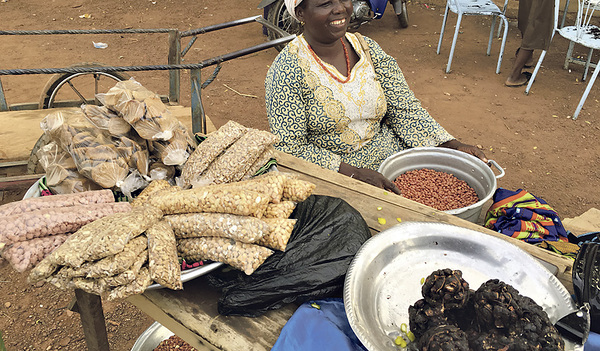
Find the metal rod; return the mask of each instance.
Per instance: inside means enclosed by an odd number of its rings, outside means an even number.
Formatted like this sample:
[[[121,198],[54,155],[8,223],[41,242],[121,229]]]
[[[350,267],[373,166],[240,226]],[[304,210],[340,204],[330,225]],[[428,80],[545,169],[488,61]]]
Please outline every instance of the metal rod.
[[[30,69],[22,69],[0,70],[0,75],[23,75],[40,74],[73,73],[108,72],[131,71],[153,71],[162,70],[185,69],[200,69],[247,55],[288,42],[294,39],[297,35],[290,35],[288,36],[263,43],[233,52],[202,61],[195,64],[154,65],[138,66],[107,66],[85,67],[52,68]]]
[[[181,36],[184,37],[207,33],[221,29],[228,28],[248,23],[256,21],[256,19],[262,17],[261,15],[256,15],[258,16],[254,16],[242,19],[232,21],[213,25],[201,28],[185,31],[181,32]]]
[[[47,35],[56,34],[60,35],[65,34],[114,34],[137,33],[167,33],[174,29],[162,28],[155,29],[91,29],[83,30],[79,29],[69,30],[0,30],[0,35]]]
[[[7,111],[9,110],[5,96],[1,80],[0,81],[0,111]]]
[[[169,65],[181,64],[181,57],[180,53],[181,47],[181,40],[180,33],[177,29],[169,32],[169,39],[168,37],[169,45],[168,61]],[[181,78],[179,70],[169,70],[169,100],[174,103],[178,103],[180,99],[180,82]]]
[[[195,134],[199,132],[205,134],[206,134],[206,121],[205,112],[202,104],[201,93],[201,73],[199,69],[190,69],[191,93],[191,104],[192,132]]]

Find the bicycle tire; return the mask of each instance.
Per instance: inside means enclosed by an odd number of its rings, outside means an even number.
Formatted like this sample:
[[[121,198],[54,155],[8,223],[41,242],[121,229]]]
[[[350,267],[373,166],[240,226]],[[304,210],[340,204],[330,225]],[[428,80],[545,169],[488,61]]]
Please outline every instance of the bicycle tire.
[[[278,0],[270,5],[269,10],[267,16],[267,20],[271,23],[277,26],[290,34],[300,34],[302,29],[300,23],[292,17],[287,10],[284,0]],[[268,34],[267,35],[269,40],[275,40],[281,37],[275,32],[269,29],[267,29]],[[281,51],[288,43],[285,43],[274,46],[277,51]]]

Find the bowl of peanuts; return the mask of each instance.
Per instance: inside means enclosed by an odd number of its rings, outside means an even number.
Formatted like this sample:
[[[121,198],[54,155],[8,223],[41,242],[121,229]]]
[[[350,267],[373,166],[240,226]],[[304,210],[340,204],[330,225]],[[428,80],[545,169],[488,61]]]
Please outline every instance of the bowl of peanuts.
[[[492,197],[497,187],[497,179],[503,177],[505,172],[495,161],[489,160],[488,164],[476,157],[461,151],[439,147],[420,147],[401,151],[388,157],[380,166],[379,172],[396,184],[404,197],[475,223],[478,221],[484,204]],[[497,176],[492,169],[492,165],[500,172]]]

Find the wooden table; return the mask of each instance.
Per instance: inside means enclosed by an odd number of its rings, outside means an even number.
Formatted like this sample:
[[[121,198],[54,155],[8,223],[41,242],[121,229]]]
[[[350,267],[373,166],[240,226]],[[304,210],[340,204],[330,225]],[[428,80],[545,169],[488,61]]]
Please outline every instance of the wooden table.
[[[172,331],[198,350],[238,350],[242,351],[257,350],[270,350],[285,323],[296,309],[297,305],[289,305],[281,309],[269,312],[258,318],[220,316],[217,311],[218,292],[208,287],[201,277],[184,284],[184,291],[176,291],[165,289],[153,290],[127,298],[130,302]],[[387,192],[356,180],[328,170],[286,154],[278,153],[279,171],[297,173],[300,178],[316,183],[315,194],[327,195],[342,198],[359,211],[367,222],[373,235],[398,223],[396,218],[406,221],[422,221],[447,223],[475,230],[507,240],[516,245],[541,261],[570,290],[572,286],[571,277],[572,261],[554,253],[497,233],[478,225]],[[386,218],[387,224],[381,225],[378,221],[379,217]]]

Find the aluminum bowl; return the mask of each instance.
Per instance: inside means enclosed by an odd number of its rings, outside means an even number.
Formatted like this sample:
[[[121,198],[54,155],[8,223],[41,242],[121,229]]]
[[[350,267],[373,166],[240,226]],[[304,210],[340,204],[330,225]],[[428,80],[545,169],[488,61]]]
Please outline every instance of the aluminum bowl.
[[[471,205],[456,209],[443,211],[469,221],[476,223],[484,205],[493,195],[497,187],[497,179],[503,177],[505,172],[494,160],[488,162],[500,171],[500,175],[495,175],[490,166],[476,157],[461,151],[440,147],[421,147],[401,151],[392,155],[382,162],[378,171],[393,182],[400,175],[409,171],[426,168],[454,175],[458,179],[465,181],[477,194],[479,201]]]
[[[154,322],[149,328],[144,331],[136,341],[131,350],[132,351],[152,351],[163,341],[175,334],[158,322]]]
[[[404,222],[372,236],[363,244],[351,262],[344,282],[344,306],[351,328],[366,348],[371,351],[399,351],[393,341],[399,336],[402,323],[409,325],[408,307],[421,298],[421,280],[436,270],[447,268],[461,270],[464,278],[474,290],[489,279],[498,279],[512,285],[523,295],[532,298],[548,315],[552,323],[576,310],[575,304],[567,290],[556,277],[528,253],[504,239],[450,224],[430,222]],[[565,340],[565,351],[581,351],[583,347]]]

